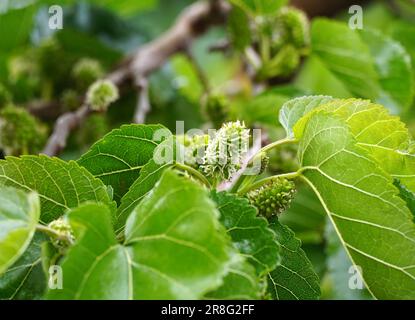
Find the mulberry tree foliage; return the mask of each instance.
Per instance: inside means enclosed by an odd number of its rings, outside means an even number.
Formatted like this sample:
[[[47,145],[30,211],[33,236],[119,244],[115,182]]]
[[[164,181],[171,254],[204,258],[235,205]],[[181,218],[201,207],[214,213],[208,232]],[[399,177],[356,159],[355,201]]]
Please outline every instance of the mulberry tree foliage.
[[[91,299],[96,300],[169,299],[261,299],[284,300],[319,299],[415,299],[415,46],[415,8],[411,1],[394,1],[393,10],[383,1],[364,3],[364,30],[350,29],[348,8],[339,9],[330,1],[321,1],[321,9],[283,0],[161,1],[67,1],[63,2],[64,29],[50,30],[46,1],[4,1],[0,13],[0,299]],[[49,286],[51,266],[63,270],[62,289],[54,290]],[[362,290],[353,290],[348,286],[351,270],[359,270],[354,279],[363,285]]]

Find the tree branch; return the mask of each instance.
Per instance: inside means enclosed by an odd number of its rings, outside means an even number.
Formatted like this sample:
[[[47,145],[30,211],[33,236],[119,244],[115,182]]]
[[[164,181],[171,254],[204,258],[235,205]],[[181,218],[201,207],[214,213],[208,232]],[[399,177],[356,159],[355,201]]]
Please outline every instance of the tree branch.
[[[210,27],[214,25],[224,23],[227,15],[230,9],[230,5],[224,0],[198,1],[185,9],[171,28],[157,39],[141,47],[132,55],[123,61],[114,71],[107,75],[106,79],[110,80],[118,87],[127,82],[132,81],[133,85],[139,88],[143,78],[147,80],[150,74],[161,67],[174,53],[183,52],[192,43],[194,39],[203,33]],[[52,135],[50,136],[46,146],[42,152],[47,155],[52,156],[59,154],[66,145],[66,141],[71,131],[78,127],[91,113],[90,108],[84,104],[79,110],[61,115],[56,121]]]
[[[151,110],[149,95],[148,81],[146,78],[142,78],[138,86],[138,99],[136,108],[134,116],[134,123],[140,124],[145,122],[146,117],[147,113]]]

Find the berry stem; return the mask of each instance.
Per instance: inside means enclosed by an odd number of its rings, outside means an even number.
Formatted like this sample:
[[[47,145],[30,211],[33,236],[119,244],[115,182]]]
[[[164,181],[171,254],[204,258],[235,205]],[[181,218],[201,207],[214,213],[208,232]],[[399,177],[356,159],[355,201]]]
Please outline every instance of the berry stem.
[[[297,172],[293,172],[282,174],[272,176],[259,180],[256,182],[244,188],[239,191],[238,192],[239,195],[243,195],[252,190],[258,189],[260,187],[264,184],[269,182],[275,179],[281,178],[292,179],[299,177],[302,173],[298,171]]]
[[[261,148],[258,152],[253,155],[247,163],[247,168],[251,165],[254,160],[263,153],[265,153],[271,150],[272,149],[285,144],[291,144],[296,143],[299,141],[297,139],[289,138],[283,138],[285,139],[278,140],[267,145]],[[235,183],[231,189],[230,192],[237,192],[238,188],[243,184],[247,177],[247,175],[242,174],[238,180]],[[246,186],[243,190],[247,189],[247,187]],[[248,176],[251,177],[252,179],[252,176]]]
[[[194,177],[201,181],[204,184],[210,189],[211,188],[211,184],[210,183],[206,178],[205,176],[195,169],[189,166],[182,163],[175,163],[174,167],[185,171],[192,175]]]
[[[41,224],[37,224],[36,227],[36,231],[42,232],[43,233],[54,239],[66,241],[69,243],[72,243],[72,239],[71,239],[68,237],[64,236],[51,228],[47,226]]]
[[[281,145],[297,143],[298,141],[297,139],[289,138],[283,138],[285,139],[278,140],[267,145],[260,149],[257,154],[263,152],[268,152],[268,151]],[[251,159],[250,161],[252,161]]]

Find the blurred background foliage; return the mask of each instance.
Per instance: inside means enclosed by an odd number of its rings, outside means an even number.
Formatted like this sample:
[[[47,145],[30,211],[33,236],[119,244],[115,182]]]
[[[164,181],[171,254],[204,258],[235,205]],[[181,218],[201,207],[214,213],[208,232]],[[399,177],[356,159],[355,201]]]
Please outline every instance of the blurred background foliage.
[[[184,120],[186,129],[217,127],[224,121],[242,119],[250,126],[264,128],[270,141],[283,135],[277,121],[279,108],[289,99],[307,94],[326,94],[341,98],[354,97],[367,98],[385,105],[393,113],[402,117],[414,134],[415,130],[414,94],[415,86],[415,3],[410,0],[363,2],[363,30],[352,30],[347,26],[351,15],[346,9],[330,12],[330,17],[314,17],[315,13],[308,12],[310,21],[301,16],[292,17],[293,13],[280,10],[290,1],[280,0],[231,0],[233,8],[226,25],[212,28],[192,45],[190,55],[178,54],[150,77],[150,98],[152,109],[147,119],[147,123],[162,123],[174,131],[176,120]],[[1,141],[3,154],[16,155],[39,152],[58,115],[78,108],[89,85],[115,67],[122,59],[143,44],[154,39],[171,26],[182,10],[194,1],[188,0],[78,0],[0,0],[0,99]],[[363,290],[350,290],[348,284],[350,263],[314,194],[303,185],[299,185],[296,198],[290,209],[280,219],[296,232],[322,281],[323,299],[366,299],[370,296]],[[69,144],[61,157],[65,159],[78,158],[91,144],[113,128],[131,121],[136,103],[136,92],[131,88],[122,93],[122,98],[109,109],[107,114],[95,114],[78,130],[71,135]],[[272,173],[291,171],[295,164],[295,150],[287,147],[272,153],[269,169]],[[57,2],[64,7],[64,29],[52,31],[48,26],[48,8]],[[292,1],[301,8],[311,6],[303,1]],[[324,5],[331,1],[319,1]]]

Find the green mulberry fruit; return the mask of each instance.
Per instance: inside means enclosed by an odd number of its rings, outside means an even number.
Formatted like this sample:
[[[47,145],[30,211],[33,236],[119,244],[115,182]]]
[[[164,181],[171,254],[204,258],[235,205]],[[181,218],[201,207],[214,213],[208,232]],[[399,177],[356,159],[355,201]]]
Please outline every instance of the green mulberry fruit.
[[[258,74],[259,79],[263,80],[264,79],[276,77],[288,77],[299,67],[300,63],[300,54],[296,48],[291,45],[285,45],[268,63],[264,64]]]
[[[279,12],[276,18],[278,26],[277,32],[280,36],[282,43],[290,43],[297,48],[301,48],[309,46],[310,42],[309,22],[304,12],[295,8],[289,7],[283,7]]]
[[[73,111],[79,108],[81,104],[81,102],[78,94],[75,90],[71,89],[66,89],[62,94],[60,100],[64,109],[66,110]]]
[[[204,100],[203,105],[203,109],[206,116],[212,123],[215,128],[220,128],[221,125],[228,119],[230,107],[229,108],[229,103],[227,99],[224,95],[220,94],[209,94]]]
[[[0,111],[0,149],[2,149],[6,155],[11,155],[34,154],[39,152],[43,146],[46,140],[46,128],[24,109],[12,105],[8,105]]]
[[[218,130],[214,136],[210,138],[205,154],[201,168],[206,175],[221,180],[228,180],[241,168],[243,160],[248,150],[250,134],[244,123],[239,121],[226,123]]]
[[[294,196],[295,192],[295,184],[291,181],[282,178],[278,178],[270,181],[259,188],[255,190],[248,192],[247,196],[252,205],[257,207],[259,214],[267,218],[279,215],[286,210],[287,210]]]
[[[184,161],[186,165],[189,165],[197,169],[203,162],[203,158],[207,146],[209,141],[209,135],[195,135],[191,136],[187,135],[178,135],[177,138],[179,142],[183,145],[185,149],[184,154],[185,156]]]
[[[0,83],[0,108],[1,108],[11,103],[11,95],[9,91]]]
[[[109,105],[117,100],[119,96],[118,89],[111,81],[107,80],[98,80],[91,85],[88,90],[87,94],[86,101],[92,110],[97,111],[106,111]]]
[[[99,79],[103,77],[104,71],[102,65],[96,60],[88,58],[83,58],[78,61],[74,66],[72,70],[72,75],[74,79],[79,90],[83,91],[87,90],[90,85]]]
[[[49,223],[48,227],[53,230],[54,234],[52,237],[52,243],[57,250],[62,254],[66,253],[67,248],[74,243],[75,239],[72,229],[66,218],[62,217]]]

